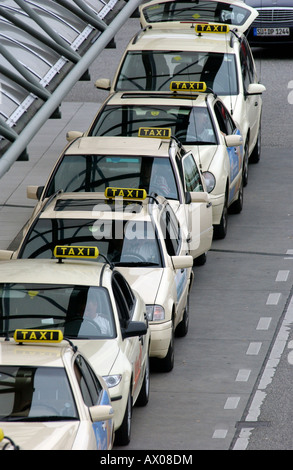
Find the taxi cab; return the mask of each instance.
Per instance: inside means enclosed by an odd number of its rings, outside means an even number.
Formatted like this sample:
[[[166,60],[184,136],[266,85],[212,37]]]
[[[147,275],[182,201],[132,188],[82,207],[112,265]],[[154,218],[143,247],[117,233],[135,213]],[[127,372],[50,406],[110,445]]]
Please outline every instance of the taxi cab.
[[[195,264],[203,264],[206,259],[206,253],[211,248],[213,233],[212,206],[209,195],[206,190],[205,182],[191,151],[187,151],[178,140],[170,135],[170,129],[145,129],[141,128],[141,137],[83,137],[70,142],[57,161],[44,187],[28,187],[28,197],[38,199],[32,219],[57,191],[66,192],[104,192],[107,186],[125,187],[145,189],[149,195],[154,192],[167,198],[181,225],[186,225],[188,232],[189,251],[195,260]]]
[[[160,2],[147,9],[144,3],[142,11],[148,20],[148,26],[141,30],[131,39],[124,52],[112,82],[105,78],[96,80],[95,86],[100,89],[108,90],[112,93],[122,91],[169,91],[171,81],[188,81],[205,82],[208,88],[221,97],[234,119],[239,125],[244,142],[245,160],[254,163],[258,162],[260,158],[262,99],[262,94],[265,88],[259,81],[251,49],[244,33],[257,15],[256,11],[242,2],[231,2],[229,7],[226,2],[207,2],[187,2],[195,20],[177,21],[176,8],[177,2]],[[208,8],[213,21],[218,12],[224,11],[222,18],[227,20],[224,25],[220,20],[212,22],[204,12]],[[234,3],[241,6],[247,13],[244,21],[244,13],[233,14]],[[157,15],[163,20],[157,23],[150,11],[163,13]],[[201,11],[197,13],[197,4]]]
[[[247,182],[247,173],[248,169],[243,154],[243,143],[239,126],[235,122],[221,99],[208,91],[203,82],[180,82],[180,90],[178,82],[171,83],[169,92],[117,92],[108,97],[98,111],[88,130],[84,134],[76,131],[68,132],[67,139],[72,140],[80,135],[91,136],[138,136],[142,128],[159,129],[171,129],[171,135],[181,141],[186,150],[191,150],[197,164],[203,174],[212,205],[213,215],[214,238],[224,238],[227,232],[227,222],[228,212],[240,213],[243,205],[243,187]],[[201,85],[204,91],[198,91]]]
[[[12,336],[4,334],[2,329],[0,341],[0,355],[1,359],[0,370],[0,450],[109,450],[113,448],[114,435],[113,412],[109,393],[104,380],[95,373],[83,355],[64,338],[60,330],[27,330],[17,329]],[[2,295],[2,301],[9,303],[13,299]],[[2,315],[1,321],[6,322]]]
[[[1,367],[3,367],[3,348],[7,348],[5,339],[11,338],[16,330],[51,329],[60,331],[66,339],[70,340],[87,360],[97,375],[102,376],[108,388],[114,413],[115,444],[126,445],[130,442],[132,408],[135,404],[143,406],[147,404],[149,396],[149,352],[150,334],[146,318],[146,308],[140,296],[130,288],[122,274],[105,263],[95,262],[98,252],[96,247],[66,247],[57,245],[54,250],[54,259],[16,259],[0,262],[0,299],[2,307],[0,314],[0,330],[2,354]],[[18,348],[14,353],[16,362],[11,365],[11,374],[22,383],[26,376],[26,367],[20,367],[25,359],[32,361],[32,349]],[[28,378],[35,373],[32,368],[28,369],[27,392],[32,389],[32,381]],[[45,351],[54,358],[53,364],[57,363],[55,348]],[[22,407],[24,417],[29,416],[29,409]],[[25,395],[25,405],[29,408],[29,394]],[[69,423],[66,438],[70,440],[68,434],[73,424]],[[12,398],[6,402],[7,410],[11,406]],[[37,407],[39,393],[34,399]],[[49,405],[50,401],[44,393],[45,400]],[[9,428],[4,432],[12,436]],[[14,365],[20,366],[13,373]],[[40,362],[44,354],[38,354]],[[35,368],[41,364],[36,360]],[[10,366],[8,358],[6,364]],[[19,410],[15,410],[18,417]]]
[[[158,370],[169,372],[174,366],[174,335],[184,337],[188,332],[189,318],[189,294],[193,280],[193,258],[188,253],[185,227],[181,227],[168,201],[161,196],[147,196],[146,190],[107,187],[105,193],[94,193],[90,195],[83,193],[71,193],[58,195],[33,222],[18,249],[12,256],[20,258],[53,258],[55,243],[68,246],[82,245],[97,246],[102,259],[109,261],[127,280],[130,285],[143,298],[150,327],[151,338],[149,355]]]

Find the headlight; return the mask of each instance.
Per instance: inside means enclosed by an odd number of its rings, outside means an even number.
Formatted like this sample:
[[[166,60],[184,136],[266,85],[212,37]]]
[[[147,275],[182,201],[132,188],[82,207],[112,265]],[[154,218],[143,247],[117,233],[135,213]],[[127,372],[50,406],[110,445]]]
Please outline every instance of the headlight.
[[[159,305],[146,305],[146,307],[147,317],[149,321],[160,321],[165,319],[165,312],[163,307]]]
[[[203,176],[204,176],[207,188],[207,192],[209,193],[214,189],[216,182],[216,180],[214,176],[211,172],[207,171],[205,171],[204,173],[203,171]]]
[[[122,378],[122,375],[120,374],[116,374],[118,375],[113,375],[103,376],[104,381],[105,381],[108,388],[111,388],[117,386],[120,382]]]

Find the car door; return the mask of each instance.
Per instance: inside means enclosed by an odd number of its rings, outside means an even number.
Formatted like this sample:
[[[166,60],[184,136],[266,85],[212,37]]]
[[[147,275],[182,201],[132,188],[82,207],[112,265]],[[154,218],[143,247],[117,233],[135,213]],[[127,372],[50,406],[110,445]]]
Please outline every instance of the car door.
[[[251,94],[247,93],[249,89],[249,85],[258,83],[254,62],[251,50],[245,35],[241,38],[240,53],[240,59],[244,98],[244,103],[247,122],[247,127],[250,133],[249,138],[249,155],[254,147],[258,136],[261,118],[262,102],[262,94]]]
[[[183,243],[181,226],[173,210],[169,204],[166,204],[162,212],[160,220],[161,230],[165,237],[166,250],[169,256],[182,256],[186,255],[186,250]],[[189,287],[189,277],[188,268],[174,270],[174,281],[176,286],[177,300],[177,312],[175,326],[176,327],[186,306]]]
[[[118,271],[113,273],[112,285],[118,311],[121,330],[126,328],[130,321],[142,321],[143,319],[139,317],[139,313],[137,310],[136,299],[129,285],[125,279]],[[148,353],[148,346],[144,337],[134,336],[123,340],[123,344],[121,346],[122,350],[132,366],[132,371],[133,375],[132,380],[132,388],[131,392],[133,397],[133,402],[135,402],[141,387],[143,376],[144,361]]]
[[[228,206],[234,200],[240,188],[242,183],[243,171],[243,146],[233,146],[231,147],[227,147],[227,149],[229,160],[229,197]],[[240,134],[240,130],[236,126],[227,110],[222,102],[218,100],[215,103],[214,109],[220,130],[224,135]]]
[[[190,200],[186,200],[185,209],[187,213],[189,235],[190,233],[189,248],[190,252],[194,258],[204,253],[210,249],[213,235],[212,216],[212,205],[206,192],[202,177],[194,157],[191,151],[189,151],[182,157],[182,166],[185,190],[188,198],[188,192],[190,195]]]

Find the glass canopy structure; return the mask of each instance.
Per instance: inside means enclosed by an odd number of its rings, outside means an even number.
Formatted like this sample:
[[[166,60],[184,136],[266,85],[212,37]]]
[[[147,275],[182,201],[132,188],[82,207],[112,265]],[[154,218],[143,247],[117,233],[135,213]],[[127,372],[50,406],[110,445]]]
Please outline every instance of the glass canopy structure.
[[[47,103],[48,115],[43,114],[41,119],[45,122],[46,118],[54,116],[58,113],[58,107],[66,93],[66,87],[57,99],[51,100],[56,93],[66,78],[68,91],[77,80],[87,79],[87,70],[94,55],[100,53],[99,42],[105,37],[102,48],[109,47],[116,31],[133,12],[141,1],[130,0],[126,3],[122,0],[0,0],[0,164],[5,155],[24,132],[28,124]],[[9,164],[18,159],[27,159],[25,144],[30,140],[29,134],[20,146],[15,146],[15,156],[9,155]],[[50,101],[59,103],[51,114]],[[72,74],[72,80],[68,80],[70,72],[76,68],[76,74]],[[116,27],[109,32],[109,27],[116,22]],[[95,50],[89,54],[90,49]]]

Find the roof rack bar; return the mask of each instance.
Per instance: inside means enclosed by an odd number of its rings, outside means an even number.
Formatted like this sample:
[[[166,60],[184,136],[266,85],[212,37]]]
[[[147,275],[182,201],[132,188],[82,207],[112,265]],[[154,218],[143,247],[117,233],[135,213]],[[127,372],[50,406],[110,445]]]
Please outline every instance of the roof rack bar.
[[[23,0],[14,0],[19,6],[21,8],[26,12],[31,19],[32,19],[58,44],[62,46],[66,49],[70,51],[72,51],[72,49],[61,36],[54,31],[40,16],[36,14],[32,8]]]
[[[14,15],[9,12],[4,8],[0,6],[0,16],[2,16],[15,25],[25,31],[51,48],[62,55],[67,59],[73,62],[73,63],[77,63],[80,58],[79,54],[69,47],[65,47],[48,38],[44,35],[42,35],[23,21],[18,18]]]
[[[33,83],[28,81],[27,79],[20,76],[0,64],[0,72],[5,76],[13,81],[25,89],[34,94],[45,101],[51,96],[49,92],[42,87],[42,86],[38,84],[38,86]]]
[[[6,138],[10,141],[13,142],[18,138],[18,134],[9,127],[6,123],[1,120],[0,123],[0,135]]]
[[[34,85],[36,90],[38,90],[39,96],[42,96],[42,99],[46,100],[51,96],[49,92],[43,88],[35,78],[32,73],[19,62],[5,47],[0,44],[0,52],[13,66],[22,76],[32,84]]]
[[[79,7],[74,6],[71,4],[66,0],[55,0],[56,2],[57,3],[63,6],[70,11],[75,14],[82,19],[87,22],[92,26],[93,26],[100,31],[104,31],[107,29],[107,25],[95,15],[92,12],[89,8],[83,1],[77,0],[73,0]]]

